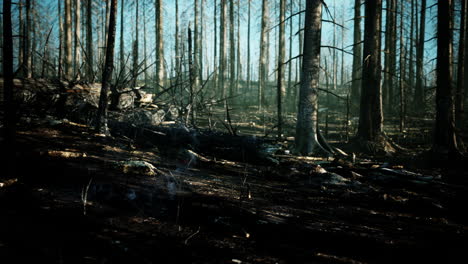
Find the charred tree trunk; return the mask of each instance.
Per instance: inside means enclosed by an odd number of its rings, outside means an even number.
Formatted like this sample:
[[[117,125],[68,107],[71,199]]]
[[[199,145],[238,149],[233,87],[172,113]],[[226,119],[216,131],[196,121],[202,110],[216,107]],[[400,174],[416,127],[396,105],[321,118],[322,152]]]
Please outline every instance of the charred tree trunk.
[[[268,20],[269,22],[269,14],[268,1],[264,0],[262,2],[262,12],[261,31],[260,48],[259,71],[259,87],[258,91],[259,101],[259,111],[265,106],[265,94],[267,81],[268,67],[268,36],[269,28],[268,30],[269,25]]]
[[[304,41],[303,62],[301,76],[301,81],[296,129],[295,144],[295,152],[302,155],[323,154],[328,152],[319,142],[320,134],[318,128],[318,93],[320,66],[321,29],[322,25],[322,0],[307,0],[306,5],[306,13],[304,33]]]
[[[381,47],[381,40],[380,36],[382,19],[381,15],[382,9],[382,0],[366,0],[365,5],[364,53],[362,80],[361,95],[360,112],[358,129],[356,137],[365,152],[390,151],[387,148],[383,132],[382,92],[380,83],[381,79],[381,57],[380,53]]]
[[[3,0],[3,19],[2,23],[3,29],[3,49],[2,60],[4,83],[4,96],[3,101],[5,109],[3,124],[4,144],[2,151],[2,160],[6,162],[6,173],[6,177],[14,177],[15,161],[13,157],[17,156],[14,154],[15,136],[15,121],[16,117],[14,104],[13,89],[13,43],[12,28],[11,5],[11,0]]]
[[[71,0],[65,0],[65,4],[64,29],[64,33],[65,37],[64,42],[64,48],[65,54],[64,69],[65,79],[69,80],[71,79],[73,75],[72,58],[72,38],[71,5]]]
[[[458,154],[458,150],[456,136],[454,126],[454,110],[452,79],[452,34],[451,27],[452,15],[451,8],[453,0],[438,1],[438,16],[437,30],[438,34],[437,43],[437,76],[436,99],[436,118],[432,150],[435,153],[446,156],[447,155]]]
[[[163,0],[155,0],[156,23],[156,84],[158,90],[164,87],[165,74],[164,59],[164,50],[163,27]]]
[[[222,100],[226,97],[226,84],[225,86],[226,78],[226,70],[227,61],[226,63],[227,55],[226,49],[227,35],[226,27],[227,7],[227,0],[221,0],[221,9],[220,28],[220,32],[219,55],[219,87]]]
[[[90,82],[94,82],[93,60],[94,56],[93,55],[93,48],[92,15],[92,0],[87,0],[86,13],[86,46],[86,70],[87,80]]]
[[[352,75],[351,98],[352,104],[356,109],[359,104],[360,92],[362,73],[361,66],[362,68],[362,45],[359,43],[362,41],[361,32],[361,0],[355,0],[354,13],[354,39],[353,54]]]
[[[285,88],[284,77],[285,76],[284,71],[284,63],[283,65],[285,54],[285,21],[284,23],[286,8],[286,0],[280,0],[280,13],[279,22],[280,24],[279,29],[278,50],[277,79],[277,115],[278,121],[277,126],[278,126],[277,130],[277,134],[278,138],[282,138],[282,125],[283,121],[282,110],[283,106],[282,102],[286,92]]]
[[[125,0],[121,0],[120,19],[121,20],[120,27],[120,53],[119,57],[120,61],[120,71],[124,74],[125,74],[124,69],[125,71],[125,61],[124,42],[124,8]]]
[[[114,67],[114,54],[115,38],[116,26],[117,4],[117,0],[109,0],[111,1],[109,22],[108,35],[106,46],[106,53],[105,62],[102,80],[102,88],[100,93],[99,104],[97,115],[96,130],[100,133],[106,135],[108,134],[107,119],[107,113],[108,97],[107,95],[110,85],[112,74]]]
[[[467,0],[462,0],[461,2],[460,36],[458,54],[457,82],[456,92],[455,97],[455,118],[457,130],[463,128],[464,108],[465,93],[464,88],[466,80],[466,75],[464,75],[466,66],[466,45],[466,23],[467,19],[466,15],[467,7]]]
[[[418,106],[416,112],[420,114],[423,113],[425,107],[424,92],[424,73],[423,75],[424,69],[423,70],[424,62],[424,56],[425,38],[425,34],[426,0],[421,0],[421,10],[420,25],[416,58],[416,84],[414,98],[413,102],[415,106]]]
[[[82,75],[80,74],[81,60],[81,0],[75,0],[74,5],[75,3],[75,18],[74,23],[75,29],[74,36],[75,34],[74,45],[74,74],[77,75],[77,74]]]

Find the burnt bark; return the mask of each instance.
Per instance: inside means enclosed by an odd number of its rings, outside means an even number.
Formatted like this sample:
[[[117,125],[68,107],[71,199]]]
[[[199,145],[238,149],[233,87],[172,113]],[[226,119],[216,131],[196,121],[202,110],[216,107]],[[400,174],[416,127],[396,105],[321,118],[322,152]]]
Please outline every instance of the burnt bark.
[[[432,150],[435,153],[445,155],[458,153],[454,122],[454,110],[452,76],[452,37],[451,24],[453,19],[451,9],[453,2],[452,0],[438,1],[438,17],[437,30],[438,34],[437,43],[437,67],[436,72],[437,76],[436,87],[436,117]]]
[[[102,80],[102,88],[100,93],[99,106],[97,116],[96,129],[99,133],[104,134],[108,134],[107,119],[107,113],[108,97],[107,95],[111,82],[112,73],[114,68],[114,48],[115,44],[116,22],[117,4],[117,0],[111,0],[109,24],[108,32],[107,36],[108,36],[106,47],[106,55],[104,68]]]

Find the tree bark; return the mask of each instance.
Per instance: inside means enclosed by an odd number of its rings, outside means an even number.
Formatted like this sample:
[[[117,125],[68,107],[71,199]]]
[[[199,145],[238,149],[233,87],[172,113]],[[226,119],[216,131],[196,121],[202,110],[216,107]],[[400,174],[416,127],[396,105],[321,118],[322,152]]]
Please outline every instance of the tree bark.
[[[282,130],[283,118],[282,111],[283,105],[282,101],[286,93],[284,79],[285,74],[284,73],[284,69],[285,45],[285,21],[286,4],[286,0],[281,0],[280,3],[279,29],[278,48],[277,81],[277,115],[278,121],[277,126],[278,126],[277,130],[277,134],[278,138],[282,138]]]
[[[133,48],[133,56],[132,77],[132,85],[133,87],[137,87],[137,82],[139,67],[139,25],[138,27],[139,21],[139,0],[136,0],[135,3],[136,7],[135,12],[135,38]]]
[[[81,60],[81,0],[76,0],[74,1],[75,7],[75,19],[74,23],[75,28],[74,55],[74,73],[75,75],[80,74]]]
[[[226,84],[225,86],[226,78],[226,68],[227,61],[226,63],[227,55],[226,49],[227,35],[226,27],[227,7],[227,0],[221,0],[221,9],[220,28],[220,32],[219,55],[219,87],[222,100],[226,97]]]
[[[15,122],[16,116],[14,104],[13,89],[13,44],[12,27],[11,0],[3,0],[3,23],[2,21],[3,30],[2,65],[3,66],[4,88],[3,101],[5,109],[4,119],[3,122],[4,146],[2,150],[2,160],[5,161],[6,167],[4,172],[6,177],[14,177],[15,161],[15,130],[16,132]]]
[[[164,83],[165,78],[164,55],[164,50],[163,27],[163,0],[155,0],[156,23],[156,84],[158,90],[165,86]]]
[[[230,80],[229,91],[229,95],[232,99],[235,93],[235,73],[236,65],[235,44],[235,39],[234,12],[234,0],[228,0],[230,1],[229,10],[229,33],[230,59]]]
[[[359,104],[360,92],[362,73],[362,46],[360,43],[362,39],[361,34],[361,0],[355,0],[354,13],[354,37],[353,56],[352,73],[351,96],[352,105],[357,107]]]
[[[106,135],[108,134],[107,119],[107,112],[108,98],[107,94],[109,89],[113,71],[114,67],[114,52],[115,40],[116,26],[117,4],[117,0],[110,0],[110,12],[108,33],[108,37],[106,45],[106,53],[104,69],[102,79],[102,88],[100,93],[98,113],[97,114],[96,130],[100,133]]]
[[[94,82],[93,59],[94,61],[93,50],[93,45],[92,12],[92,0],[87,0],[86,13],[86,67],[86,72],[87,80],[90,82]]]
[[[121,21],[120,26],[120,53],[119,57],[120,61],[120,69],[123,74],[125,74],[124,69],[125,71],[125,61],[124,42],[124,8],[125,0],[121,0],[120,20]]]
[[[259,88],[258,92],[259,98],[259,110],[262,110],[266,103],[265,96],[266,86],[267,82],[268,66],[268,48],[269,42],[268,44],[269,26],[269,14],[268,1],[264,0],[262,2],[262,11],[261,32],[260,47],[259,70]]]
[[[65,38],[64,43],[65,55],[65,59],[64,66],[65,74],[64,78],[69,80],[71,79],[73,75],[72,58],[72,38],[71,5],[71,0],[65,0],[65,11],[64,32]]]
[[[464,93],[464,86],[466,81],[465,69],[466,55],[465,50],[466,52],[466,26],[467,16],[466,18],[467,10],[467,0],[461,0],[460,25],[460,37],[458,51],[458,56],[457,79],[457,83],[455,97],[455,120],[457,129],[462,129],[463,120],[464,116],[464,102],[465,98]]]
[[[453,0],[438,1],[438,16],[437,30],[438,34],[437,43],[437,67],[436,71],[437,77],[436,86],[436,118],[432,150],[433,152],[445,155],[454,153],[458,153],[457,141],[454,126],[454,110],[452,79],[452,33],[451,29],[452,17],[451,7],[453,3]]]
[[[321,29],[322,9],[322,4],[321,0],[307,0],[306,5],[306,12],[304,34],[304,41],[303,62],[301,76],[301,84],[299,94],[299,100],[295,141],[295,151],[300,154],[306,155],[316,154],[325,151],[318,140],[319,135],[318,126],[318,93],[320,66]]]
[[[420,27],[418,40],[418,44],[416,53],[416,84],[414,98],[413,102],[415,106],[418,106],[416,110],[419,114],[423,113],[425,108],[424,91],[424,58],[425,34],[426,0],[421,0],[421,8]]]
[[[381,78],[381,58],[380,54],[381,44],[380,34],[381,28],[381,22],[382,0],[365,0],[365,20],[363,64],[360,109],[359,124],[356,138],[366,141],[375,142],[381,140],[382,132],[383,117],[382,108],[382,98],[380,82]]]

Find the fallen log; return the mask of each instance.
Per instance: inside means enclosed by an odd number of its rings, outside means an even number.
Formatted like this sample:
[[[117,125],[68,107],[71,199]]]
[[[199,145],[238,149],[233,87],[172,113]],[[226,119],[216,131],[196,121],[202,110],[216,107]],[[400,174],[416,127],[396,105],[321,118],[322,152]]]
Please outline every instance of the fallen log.
[[[208,157],[243,162],[250,162],[261,163],[267,165],[274,165],[279,164],[277,160],[273,158],[273,154],[279,150],[279,146],[274,143],[274,141],[254,136],[236,136],[214,131],[189,129],[183,126],[172,126],[168,127],[160,126],[137,126],[128,122],[119,122],[110,120],[109,127],[113,135],[128,137],[144,147],[157,147],[161,153],[170,158],[174,157],[182,150],[190,150]]]

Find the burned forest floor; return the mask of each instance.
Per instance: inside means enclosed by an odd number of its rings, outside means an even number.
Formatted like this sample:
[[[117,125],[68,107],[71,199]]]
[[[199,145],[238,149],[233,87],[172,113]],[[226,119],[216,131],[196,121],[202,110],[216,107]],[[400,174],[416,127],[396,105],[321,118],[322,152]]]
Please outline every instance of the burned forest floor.
[[[24,111],[17,130],[15,177],[0,179],[0,257],[3,263],[39,262],[48,263],[410,263],[465,263],[468,259],[468,218],[465,213],[468,200],[468,172],[464,162],[445,164],[421,164],[414,153],[392,157],[323,158],[293,156],[287,150],[288,140],[279,143],[271,139],[193,131],[170,122],[153,127],[137,128],[124,122],[110,122],[111,136],[96,134],[89,123],[60,115]],[[330,123],[330,137],[339,130],[340,125]],[[239,121],[237,126],[256,127],[256,123]]]

